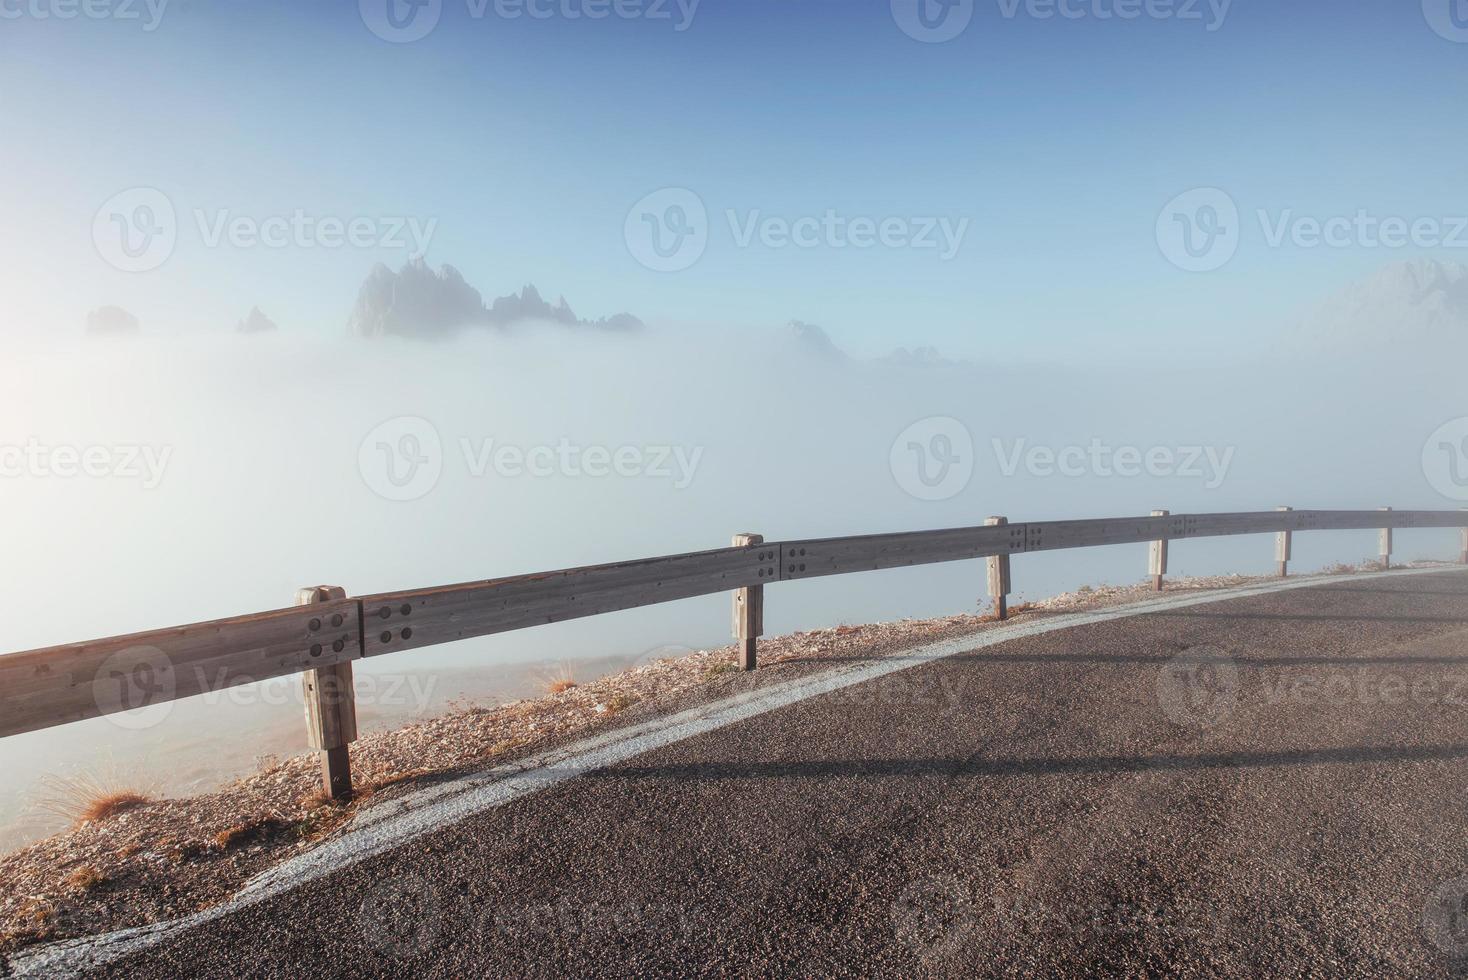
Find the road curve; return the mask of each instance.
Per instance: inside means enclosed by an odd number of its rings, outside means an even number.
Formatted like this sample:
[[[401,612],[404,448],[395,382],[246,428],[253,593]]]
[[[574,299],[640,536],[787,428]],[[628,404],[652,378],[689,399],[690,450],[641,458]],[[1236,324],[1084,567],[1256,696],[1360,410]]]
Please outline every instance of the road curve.
[[[1468,574],[1446,573],[1347,581],[1121,619],[1004,642],[790,705],[656,750],[486,812],[108,965],[105,975],[140,977],[419,976],[423,977],[1224,975],[1449,976],[1468,968]]]

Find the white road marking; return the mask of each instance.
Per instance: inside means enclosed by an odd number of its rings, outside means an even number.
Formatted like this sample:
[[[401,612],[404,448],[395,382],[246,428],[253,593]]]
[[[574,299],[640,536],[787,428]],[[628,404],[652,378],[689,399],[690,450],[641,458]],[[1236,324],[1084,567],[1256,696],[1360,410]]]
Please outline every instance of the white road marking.
[[[182,931],[203,925],[395,848],[415,838],[462,821],[490,809],[650,751],[803,701],[923,664],[1016,639],[1087,625],[1244,597],[1350,581],[1463,571],[1456,566],[1435,567],[1285,580],[1190,595],[1163,596],[1119,607],[1059,615],[1048,619],[987,628],[979,632],[914,648],[868,664],[839,665],[818,675],[785,682],[588,739],[384,803],[361,813],[343,835],[261,874],[223,904],[178,919],[37,947],[11,956],[9,965],[15,977],[71,976],[149,948]]]

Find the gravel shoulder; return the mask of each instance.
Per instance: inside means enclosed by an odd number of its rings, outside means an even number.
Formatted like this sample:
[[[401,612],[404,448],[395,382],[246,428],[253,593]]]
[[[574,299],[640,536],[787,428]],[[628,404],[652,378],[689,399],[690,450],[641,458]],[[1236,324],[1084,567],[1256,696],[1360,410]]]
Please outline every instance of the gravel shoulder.
[[[985,616],[957,616],[938,619],[839,627],[762,640],[760,670],[750,675],[732,671],[733,648],[703,651],[634,668],[554,695],[491,708],[471,707],[402,730],[368,735],[353,746],[353,764],[362,792],[350,805],[333,805],[316,794],[314,760],[306,755],[286,760],[204,796],[151,802],[71,830],[0,858],[0,951],[12,951],[39,942],[91,934],[173,918],[223,901],[260,873],[339,834],[356,815],[419,786],[482,770],[577,739],[824,669],[837,662],[886,657],[921,644],[994,627]],[[1021,607],[1017,619],[1125,604],[1151,595],[1144,585],[1084,590]],[[1227,576],[1169,582],[1169,591],[1207,591],[1248,584],[1255,579]]]

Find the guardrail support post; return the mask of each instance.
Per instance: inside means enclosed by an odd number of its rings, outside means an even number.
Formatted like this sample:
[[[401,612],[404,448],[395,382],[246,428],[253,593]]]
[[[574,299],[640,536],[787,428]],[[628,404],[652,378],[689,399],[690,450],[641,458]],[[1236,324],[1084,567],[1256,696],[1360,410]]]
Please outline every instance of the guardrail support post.
[[[324,792],[332,799],[345,799],[353,795],[348,745],[357,739],[357,732],[352,663],[347,661],[307,671],[302,675],[308,736],[311,747],[317,751],[320,761]],[[298,590],[295,605],[306,605],[346,598],[345,590],[339,587],[321,586]]]
[[[1168,570],[1168,542],[1166,538],[1151,541],[1149,548],[1149,574],[1152,579],[1154,591],[1161,592],[1164,587],[1164,579]],[[1170,516],[1170,511],[1160,509],[1151,511],[1151,517],[1165,517]]]
[[[1008,615],[1007,598],[1011,591],[1011,566],[1009,554],[989,556],[986,560],[987,572],[987,589],[995,610],[996,620],[1005,621]],[[1003,526],[1009,523],[1007,517],[997,516],[985,519],[985,526]]]
[[[1292,530],[1283,530],[1277,533],[1276,542],[1276,557],[1278,576],[1283,579],[1288,577],[1288,564],[1292,557]],[[1286,506],[1280,506],[1275,509],[1280,512],[1291,512],[1294,508]]]
[[[1389,570],[1393,541],[1393,532],[1391,527],[1383,527],[1379,533],[1379,551],[1382,570]],[[1392,507],[1381,507],[1380,511],[1387,512],[1392,511]]]
[[[764,587],[758,585],[735,590],[733,594],[733,633],[738,642],[737,664],[742,671],[754,671],[757,665],[756,656],[757,638],[763,634],[763,613]],[[751,547],[765,543],[762,535],[750,533],[735,534],[732,543],[734,547]]]

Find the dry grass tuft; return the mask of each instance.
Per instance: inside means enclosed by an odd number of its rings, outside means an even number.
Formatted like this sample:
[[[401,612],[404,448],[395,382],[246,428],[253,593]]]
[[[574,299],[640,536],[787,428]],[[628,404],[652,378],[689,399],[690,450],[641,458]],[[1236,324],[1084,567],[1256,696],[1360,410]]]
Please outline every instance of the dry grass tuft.
[[[578,687],[578,683],[575,679],[569,666],[563,664],[554,674],[548,675],[545,679],[545,689],[549,695],[560,694]]]
[[[356,786],[351,797],[339,799],[332,796],[323,789],[318,788],[302,797],[298,801],[301,808],[308,812],[331,808],[343,808],[360,799],[371,791],[364,786]]]
[[[290,829],[290,825],[276,817],[256,817],[232,826],[216,834],[213,839],[215,846],[222,850],[230,850],[239,847],[266,841]]]
[[[147,805],[153,802],[149,797],[132,790],[119,790],[106,793],[88,800],[82,809],[79,818],[80,822],[101,822],[121,814]]]
[[[419,779],[429,774],[430,770],[421,767],[404,771],[390,772],[384,774],[365,785],[364,789],[369,794]]]
[[[71,871],[63,880],[63,885],[68,889],[79,892],[87,892],[104,883],[107,879],[105,875],[92,864],[84,864]]]
[[[8,949],[15,946],[47,941],[55,936],[56,906],[51,902],[38,896],[23,896],[11,922],[0,928],[0,948]]]
[[[1033,611],[1038,608],[1035,604],[1027,602],[1007,606],[1007,618],[1012,618],[1023,613]],[[976,618],[982,623],[988,623],[999,622],[997,608]]]
[[[44,777],[41,783],[48,795],[37,802],[38,809],[62,818],[74,826],[90,823],[100,823],[123,813],[143,807],[155,802],[151,796],[135,788],[124,785],[114,776],[86,773],[73,775]]]
[[[723,674],[736,673],[741,673],[742,669],[739,665],[731,661],[724,661],[708,666],[704,671],[704,676],[706,680],[711,680]]]

